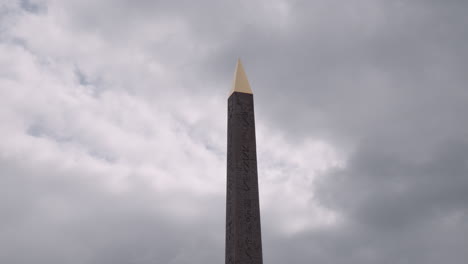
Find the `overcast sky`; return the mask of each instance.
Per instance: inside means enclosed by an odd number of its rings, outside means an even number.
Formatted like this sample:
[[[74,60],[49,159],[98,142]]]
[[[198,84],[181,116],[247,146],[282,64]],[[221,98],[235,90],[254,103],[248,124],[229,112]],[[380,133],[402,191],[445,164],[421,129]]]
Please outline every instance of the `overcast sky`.
[[[13,264],[45,263],[50,264],[218,264],[224,262],[227,100],[237,58],[241,57],[255,95],[257,139],[264,263],[381,264],[465,264],[468,258],[468,1],[458,0],[258,0],[226,1],[212,0],[186,1],[120,0],[0,0],[0,263]]]

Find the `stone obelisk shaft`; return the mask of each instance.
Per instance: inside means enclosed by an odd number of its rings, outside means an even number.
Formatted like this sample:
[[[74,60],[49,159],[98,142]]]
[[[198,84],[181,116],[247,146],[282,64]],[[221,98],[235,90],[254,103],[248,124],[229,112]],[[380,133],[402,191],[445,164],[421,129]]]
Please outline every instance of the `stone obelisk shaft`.
[[[251,91],[242,66],[239,60],[237,68],[233,90],[228,100],[228,136],[227,169],[226,236],[226,264],[262,264],[262,251],[258,183],[256,153],[256,148],[253,95]]]

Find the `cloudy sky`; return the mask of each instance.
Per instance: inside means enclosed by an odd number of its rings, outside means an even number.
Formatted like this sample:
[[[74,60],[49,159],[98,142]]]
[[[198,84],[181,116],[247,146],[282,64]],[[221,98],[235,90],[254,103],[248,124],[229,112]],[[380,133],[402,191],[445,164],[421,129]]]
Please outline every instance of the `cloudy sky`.
[[[43,263],[54,264],[141,264],[224,263],[224,248],[226,141],[226,102],[238,56],[242,59],[255,95],[264,263],[385,264],[462,264],[468,260],[468,22],[468,1],[458,0],[298,0],[200,1],[102,0],[0,0],[0,263],[15,264]]]

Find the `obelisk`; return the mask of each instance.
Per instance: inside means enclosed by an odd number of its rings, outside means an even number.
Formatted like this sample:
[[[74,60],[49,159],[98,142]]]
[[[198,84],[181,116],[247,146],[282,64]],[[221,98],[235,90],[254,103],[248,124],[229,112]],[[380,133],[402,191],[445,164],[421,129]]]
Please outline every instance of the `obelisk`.
[[[256,147],[253,94],[244,69],[240,60],[238,60],[235,73],[232,90],[228,99],[227,179],[226,220],[226,233],[225,264],[262,264],[262,254],[261,231],[257,168]]]

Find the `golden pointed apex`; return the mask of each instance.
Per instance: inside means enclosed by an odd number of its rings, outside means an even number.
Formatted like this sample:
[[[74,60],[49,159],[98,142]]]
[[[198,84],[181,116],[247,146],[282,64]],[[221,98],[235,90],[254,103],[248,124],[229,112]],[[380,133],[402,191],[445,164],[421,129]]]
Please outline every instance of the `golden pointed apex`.
[[[248,80],[244,69],[240,60],[241,59],[238,59],[233,82],[232,89],[230,93],[230,95],[235,92],[247,93],[248,94],[253,94]]]

